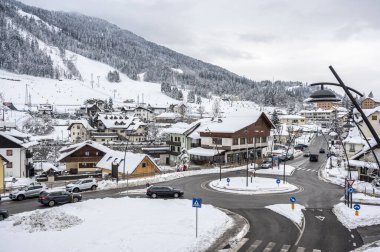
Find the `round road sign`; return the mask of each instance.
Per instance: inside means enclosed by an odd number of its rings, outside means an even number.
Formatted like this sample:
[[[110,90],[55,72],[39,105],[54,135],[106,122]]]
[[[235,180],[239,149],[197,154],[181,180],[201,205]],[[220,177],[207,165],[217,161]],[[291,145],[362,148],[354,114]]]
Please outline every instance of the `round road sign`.
[[[359,204],[355,204],[353,207],[355,211],[356,209],[356,211],[360,210],[360,205]]]
[[[229,183],[230,182],[230,178],[227,178],[227,182]]]
[[[349,187],[347,191],[350,193],[353,193],[354,189],[351,187]]]
[[[295,203],[296,201],[296,199],[293,195],[291,198],[290,196],[290,201],[291,203]]]
[[[277,179],[276,182],[278,184],[280,184],[280,179]]]

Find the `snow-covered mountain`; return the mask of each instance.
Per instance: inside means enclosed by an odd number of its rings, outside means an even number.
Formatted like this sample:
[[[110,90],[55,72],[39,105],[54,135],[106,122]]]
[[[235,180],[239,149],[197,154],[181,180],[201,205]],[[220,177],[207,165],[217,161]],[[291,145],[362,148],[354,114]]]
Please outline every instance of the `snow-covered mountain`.
[[[242,99],[251,100],[261,104],[284,105],[290,103],[298,103],[311,93],[308,87],[303,87],[301,91],[296,94],[291,90],[286,90],[287,87],[301,84],[297,82],[255,82],[244,77],[239,76],[223,68],[189,57],[148,41],[132,33],[100,19],[72,13],[50,11],[30,6],[11,0],[0,0],[0,68],[14,73],[30,75],[59,80],[71,79],[87,81],[92,80],[97,84],[98,78],[103,81],[109,70],[116,70],[122,73],[122,79],[137,80],[158,83],[168,83],[194,90],[196,95],[207,97],[211,93],[216,95],[229,94],[236,95]],[[99,70],[94,66],[87,70],[85,65],[81,65],[81,56],[102,63]],[[118,89],[117,84],[104,83],[104,91]]]

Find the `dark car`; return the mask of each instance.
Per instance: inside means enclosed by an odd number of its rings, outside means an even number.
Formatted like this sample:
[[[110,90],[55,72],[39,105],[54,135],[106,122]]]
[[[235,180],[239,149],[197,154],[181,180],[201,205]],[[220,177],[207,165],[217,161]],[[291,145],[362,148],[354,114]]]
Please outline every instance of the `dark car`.
[[[310,154],[309,161],[312,162],[318,162],[318,159],[319,155],[317,154]]]
[[[183,196],[184,192],[177,189],[175,189],[169,186],[152,186],[147,189],[146,195],[153,198],[162,197],[172,197],[177,198]]]
[[[325,153],[325,149],[324,148],[320,148],[319,153]]]
[[[81,194],[77,193],[72,193],[65,191],[55,191],[53,192],[42,192],[39,197],[38,200],[41,204],[46,205],[51,207],[57,204],[74,203],[81,201],[82,197]]]
[[[0,221],[5,219],[9,217],[9,215],[8,211],[4,209],[0,209]]]

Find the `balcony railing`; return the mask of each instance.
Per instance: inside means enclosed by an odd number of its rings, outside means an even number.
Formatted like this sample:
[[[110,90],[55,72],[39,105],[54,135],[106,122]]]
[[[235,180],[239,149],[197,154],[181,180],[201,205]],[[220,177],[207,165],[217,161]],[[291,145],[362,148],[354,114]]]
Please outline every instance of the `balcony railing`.
[[[167,141],[166,144],[173,146],[181,146],[181,142]]]

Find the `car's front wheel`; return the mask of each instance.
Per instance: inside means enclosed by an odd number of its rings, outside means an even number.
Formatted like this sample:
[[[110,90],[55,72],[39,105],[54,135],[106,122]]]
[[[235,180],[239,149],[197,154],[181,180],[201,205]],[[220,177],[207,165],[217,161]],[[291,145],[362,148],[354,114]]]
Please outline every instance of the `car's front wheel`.
[[[23,195],[18,195],[17,198],[18,201],[21,201],[25,199],[25,196]]]
[[[53,201],[49,201],[48,203],[49,207],[53,207],[55,204],[55,202]]]
[[[91,188],[91,190],[96,190],[97,186],[95,185],[94,184]]]
[[[78,198],[74,197],[73,199],[73,203],[77,203],[79,201]]]
[[[174,193],[173,197],[174,195],[174,198],[178,198],[179,196],[179,194],[178,193]]]
[[[78,193],[79,192],[79,188],[75,188],[74,187],[73,192]]]
[[[157,198],[157,194],[154,193],[150,196],[153,198]]]

